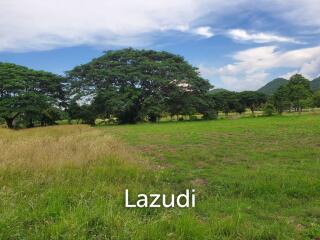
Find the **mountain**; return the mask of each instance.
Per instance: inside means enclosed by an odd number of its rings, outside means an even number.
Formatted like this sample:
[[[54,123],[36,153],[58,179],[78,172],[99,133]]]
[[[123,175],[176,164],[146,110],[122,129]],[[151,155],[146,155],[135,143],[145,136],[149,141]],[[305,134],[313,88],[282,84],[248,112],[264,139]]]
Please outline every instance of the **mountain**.
[[[214,89],[210,91],[210,93],[215,94],[222,92],[230,92],[228,90],[221,88],[216,88],[218,89]]]
[[[320,77],[317,78],[311,81],[310,85],[313,92],[314,90],[314,92],[320,90]]]
[[[272,95],[280,86],[288,84],[288,80],[287,80],[283,78],[277,78],[271,81],[261,88],[256,91],[263,93],[267,95]]]

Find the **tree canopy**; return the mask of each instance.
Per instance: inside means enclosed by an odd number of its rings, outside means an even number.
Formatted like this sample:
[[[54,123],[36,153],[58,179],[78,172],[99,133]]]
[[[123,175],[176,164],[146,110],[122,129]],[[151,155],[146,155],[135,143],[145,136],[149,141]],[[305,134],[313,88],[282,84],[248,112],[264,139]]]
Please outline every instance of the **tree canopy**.
[[[110,51],[86,64],[78,66],[67,73],[73,84],[74,90],[74,94],[80,98],[83,96],[91,96],[92,109],[94,113],[98,117],[106,118],[112,116],[117,117],[121,123],[134,123],[146,119],[152,121],[156,121],[163,113],[167,113],[172,116],[181,114],[184,115],[192,114],[202,110],[206,100],[206,95],[212,86],[208,81],[201,78],[197,70],[185,61],[183,57],[166,52],[160,52],[149,50],[135,50],[130,48],[116,51]]]
[[[239,99],[240,103],[251,110],[251,111],[253,115],[255,111],[265,103],[267,102],[267,96],[264,94],[259,92],[253,91],[244,91],[239,94]]]
[[[66,98],[65,83],[65,79],[62,77],[48,72],[31,70],[25,67],[9,63],[0,63],[0,117],[5,120],[9,128],[14,128],[14,121],[18,116],[25,121],[26,125],[32,127],[34,120],[39,120],[44,124],[48,122],[48,109],[60,106],[65,106]]]
[[[299,74],[294,74],[289,80],[288,84],[280,87],[272,96],[271,100],[277,111],[281,114],[286,109],[293,110],[301,112],[303,107],[307,106],[311,107],[313,99],[312,98],[312,92],[310,86],[310,81],[305,78]]]
[[[235,92],[224,90],[219,90],[221,91],[211,93],[213,94],[217,109],[228,115],[229,112],[236,112],[240,114],[244,113],[246,108],[248,108],[252,111],[252,115],[258,108],[260,108],[266,103],[267,99],[267,95],[264,94],[259,92],[253,91]]]
[[[212,85],[200,76],[198,69],[189,64],[183,57],[171,53],[148,50],[139,50],[128,48],[120,50],[106,52],[101,56],[85,64],[77,66],[62,76],[43,71],[38,71],[10,63],[0,63],[0,123],[5,122],[10,129],[18,126],[31,127],[35,125],[44,125],[53,124],[63,115],[70,120],[74,119],[83,123],[94,125],[98,117],[106,122],[133,123],[141,121],[157,122],[162,116],[176,116],[178,120],[189,114],[190,119],[196,119],[195,114],[201,114],[203,119],[216,119],[220,110],[227,115],[231,112],[243,113],[249,108],[254,116],[256,110],[264,110],[265,115],[272,115],[275,109],[280,114],[285,111],[302,111],[303,107],[320,107],[320,92],[311,92],[310,81],[299,74],[294,75],[271,96],[255,91],[234,92],[221,89],[214,90]]]

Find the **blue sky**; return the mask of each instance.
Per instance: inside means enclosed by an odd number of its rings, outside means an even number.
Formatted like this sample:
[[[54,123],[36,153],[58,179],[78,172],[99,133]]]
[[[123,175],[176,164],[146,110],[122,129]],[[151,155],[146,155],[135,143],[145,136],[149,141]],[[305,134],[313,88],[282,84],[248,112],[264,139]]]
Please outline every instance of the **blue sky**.
[[[320,73],[320,5],[318,0],[259,0],[255,1],[241,0],[220,1],[216,0],[160,0],[156,1],[134,0],[45,0],[1,0],[0,5],[0,61],[11,62],[37,69],[50,71],[61,74],[79,64],[85,63],[102,54],[104,50],[133,47],[168,51],[182,55],[193,65],[199,68],[201,75],[218,88],[222,87],[232,90],[255,90],[276,77],[288,77],[296,72],[301,73],[310,79],[317,77]]]

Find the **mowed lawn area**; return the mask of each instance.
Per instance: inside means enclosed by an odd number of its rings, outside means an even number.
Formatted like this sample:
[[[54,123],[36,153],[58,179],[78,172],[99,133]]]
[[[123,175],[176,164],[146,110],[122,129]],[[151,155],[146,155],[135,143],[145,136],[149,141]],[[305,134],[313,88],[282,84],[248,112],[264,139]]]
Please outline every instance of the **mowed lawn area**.
[[[156,124],[146,124],[100,127],[93,128],[78,125],[54,127],[15,131],[0,129],[0,217],[0,239],[175,239],[320,239],[320,115],[244,118],[233,120],[182,122],[167,122]],[[146,193],[181,193],[187,189],[196,189],[196,207],[187,209],[125,209],[124,204],[124,191],[127,187],[131,194]]]

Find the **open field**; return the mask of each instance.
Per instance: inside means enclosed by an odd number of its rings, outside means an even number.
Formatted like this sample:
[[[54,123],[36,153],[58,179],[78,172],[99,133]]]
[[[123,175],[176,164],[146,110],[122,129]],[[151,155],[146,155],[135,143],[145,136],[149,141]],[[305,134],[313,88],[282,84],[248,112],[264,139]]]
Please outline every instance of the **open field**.
[[[320,235],[320,115],[302,115],[296,116],[245,118],[230,120],[183,122],[167,122],[156,124],[145,124],[91,128],[79,125],[63,126],[16,131],[0,129],[0,239],[265,239],[319,239]],[[179,193],[188,188],[195,188],[197,192],[197,206],[193,209],[124,209],[124,191],[127,187],[133,193]]]
[[[247,117],[253,117],[252,113],[249,108],[244,113],[240,114],[235,112],[231,112],[226,115],[226,114],[220,111],[218,114],[218,119],[237,119]],[[287,111],[282,113],[283,116],[290,116],[309,115],[316,115],[320,114],[320,108],[305,108],[307,109],[303,109],[301,113],[292,111],[291,112]],[[173,121],[178,121],[178,120],[181,116],[175,116],[174,118],[170,118],[169,116],[165,117],[162,117],[160,121],[162,122]],[[254,115],[255,117],[259,116],[263,116],[263,114],[264,114],[262,110],[258,111],[255,111]],[[202,115],[198,114],[200,115],[196,115],[192,116],[195,117],[199,120],[202,119]],[[186,120],[189,120],[189,116],[183,116]]]

